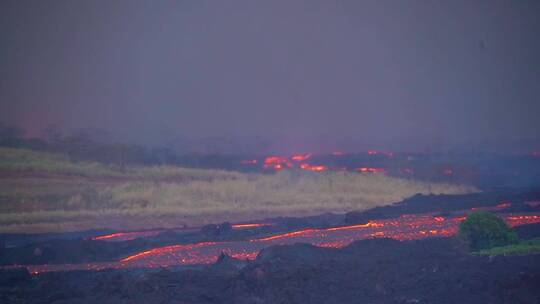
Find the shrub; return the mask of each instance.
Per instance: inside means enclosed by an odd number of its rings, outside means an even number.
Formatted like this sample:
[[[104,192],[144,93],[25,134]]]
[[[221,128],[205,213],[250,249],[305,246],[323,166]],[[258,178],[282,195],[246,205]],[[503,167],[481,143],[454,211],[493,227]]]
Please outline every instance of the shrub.
[[[470,214],[467,219],[460,224],[458,236],[468,245],[470,250],[474,251],[487,249],[500,246],[515,244],[519,242],[517,235],[504,221],[492,213],[481,211]]]

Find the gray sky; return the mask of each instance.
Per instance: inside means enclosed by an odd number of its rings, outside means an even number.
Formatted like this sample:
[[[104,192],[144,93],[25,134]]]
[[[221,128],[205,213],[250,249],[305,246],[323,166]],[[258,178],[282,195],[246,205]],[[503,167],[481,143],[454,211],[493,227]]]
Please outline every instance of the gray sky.
[[[540,1],[331,1],[309,0],[255,1],[251,0],[209,1],[47,1],[3,0],[0,4],[0,121],[25,127],[31,135],[37,135],[51,123],[67,130],[90,127],[102,129],[121,139],[146,143],[158,143],[178,134],[192,138],[218,137],[237,138],[260,137],[269,138],[298,150],[306,150],[315,146],[331,149],[336,142],[382,147],[418,149],[431,145],[456,145],[474,141],[496,143],[538,137],[540,120]]]

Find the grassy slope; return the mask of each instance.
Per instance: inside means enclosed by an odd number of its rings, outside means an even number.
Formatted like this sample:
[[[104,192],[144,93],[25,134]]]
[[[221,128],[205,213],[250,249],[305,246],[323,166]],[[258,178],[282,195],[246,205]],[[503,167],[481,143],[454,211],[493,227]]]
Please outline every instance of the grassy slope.
[[[43,173],[69,175],[78,175],[84,177],[109,178],[120,178],[129,179],[142,178],[146,179],[153,178],[180,178],[197,179],[220,178],[234,178],[240,175],[238,173],[219,170],[205,170],[185,168],[173,166],[133,166],[121,168],[117,166],[103,164],[95,162],[75,162],[69,161],[65,156],[23,149],[0,148],[0,172],[7,173],[18,173],[22,172],[27,173]]]
[[[417,193],[438,193],[455,194],[476,191],[470,187],[445,184],[434,184],[399,179],[386,176],[339,172],[318,173],[299,171],[287,171],[274,174],[246,174],[216,170],[189,169],[171,166],[118,168],[97,163],[71,162],[62,156],[17,149],[0,149],[0,232],[43,231],[56,231],[111,227],[109,228],[127,229],[197,225],[211,222],[248,220],[281,215],[306,215],[329,211],[340,212],[370,208],[398,201]]]

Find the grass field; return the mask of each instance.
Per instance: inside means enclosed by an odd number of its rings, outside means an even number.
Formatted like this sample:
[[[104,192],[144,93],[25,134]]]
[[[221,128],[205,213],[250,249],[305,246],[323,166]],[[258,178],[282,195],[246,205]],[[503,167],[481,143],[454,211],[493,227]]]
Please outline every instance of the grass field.
[[[242,221],[287,215],[291,216],[310,215],[325,212],[342,212],[365,209],[398,201],[418,193],[455,194],[474,192],[472,187],[448,184],[437,184],[400,179],[383,175],[340,172],[325,172],[285,171],[274,174],[248,174],[215,170],[190,169],[171,166],[143,167],[118,167],[86,162],[72,162],[62,156],[20,149],[0,149],[0,232],[40,232],[76,230],[98,228],[133,229],[165,227],[194,226],[225,221]]]

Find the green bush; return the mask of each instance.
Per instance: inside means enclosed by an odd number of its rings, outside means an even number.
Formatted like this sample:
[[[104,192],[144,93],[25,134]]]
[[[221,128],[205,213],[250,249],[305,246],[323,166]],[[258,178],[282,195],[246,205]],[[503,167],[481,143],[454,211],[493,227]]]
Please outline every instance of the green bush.
[[[470,214],[465,221],[460,224],[459,231],[459,236],[468,246],[470,250],[475,251],[493,248],[494,247],[504,246],[518,243],[519,239],[516,233],[501,219],[492,213],[481,211]]]

